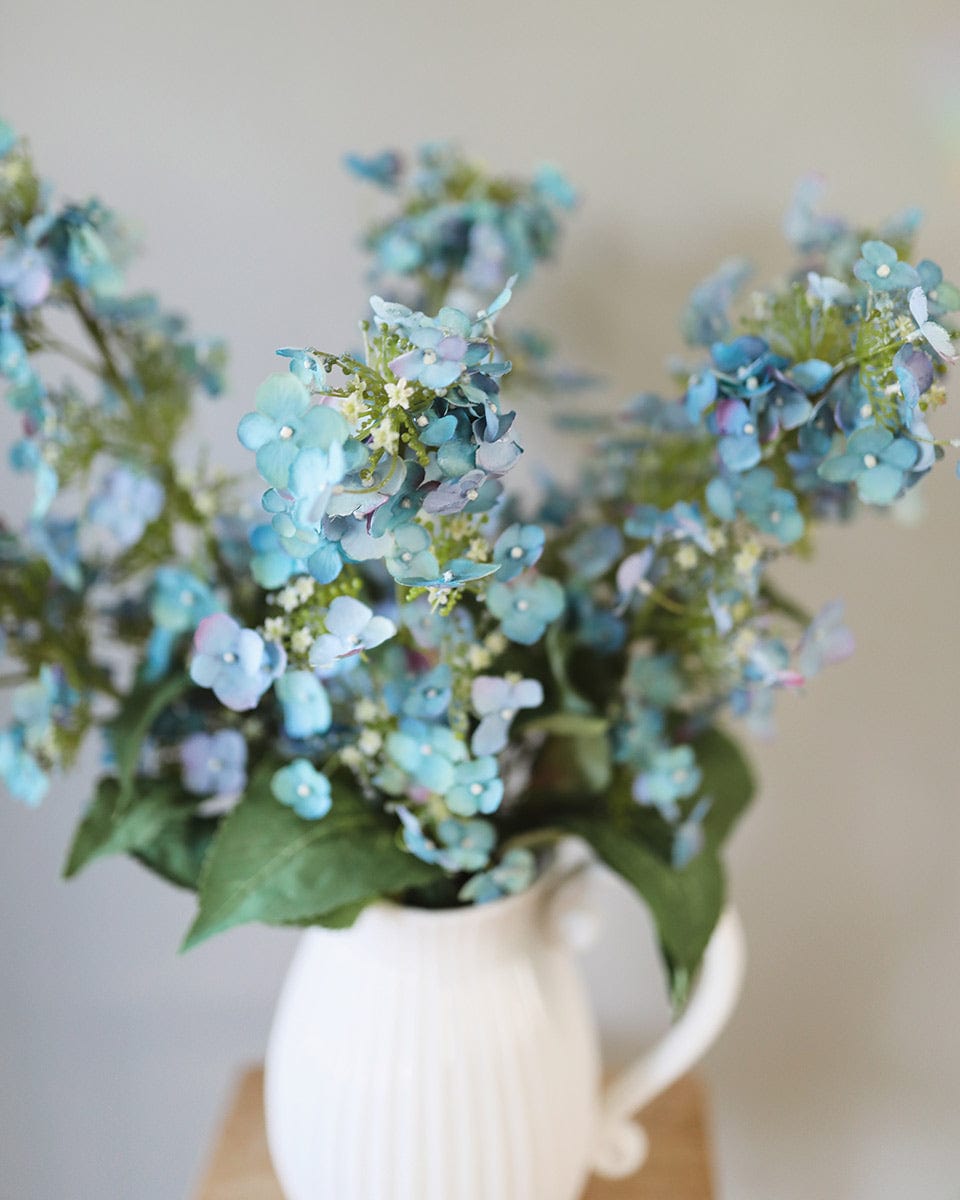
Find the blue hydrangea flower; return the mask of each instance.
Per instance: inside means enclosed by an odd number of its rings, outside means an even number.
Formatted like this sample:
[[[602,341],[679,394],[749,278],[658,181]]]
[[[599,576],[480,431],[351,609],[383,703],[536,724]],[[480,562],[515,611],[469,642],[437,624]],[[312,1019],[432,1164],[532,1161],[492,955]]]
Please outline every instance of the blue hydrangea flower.
[[[939,265],[930,260],[921,260],[916,268],[920,283],[927,298],[930,316],[936,318],[960,310],[960,289],[944,280],[942,270]]]
[[[240,794],[246,782],[247,743],[240,732],[228,729],[209,734],[199,732],[187,736],[179,747],[183,784],[188,791],[200,795]]]
[[[658,708],[668,709],[675,705],[683,691],[683,681],[677,670],[676,656],[669,654],[652,655],[636,653],[631,659],[624,682],[624,687],[627,695]]]
[[[325,817],[332,807],[331,787],[329,780],[306,759],[298,758],[276,771],[271,780],[271,792],[279,802],[291,808],[297,815],[306,820],[316,820]]]
[[[553,579],[540,576],[529,580],[519,579],[507,584],[494,581],[488,588],[486,602],[488,609],[500,622],[500,629],[509,640],[529,646],[539,640],[548,625],[560,616],[566,606],[563,588]]]
[[[345,166],[358,178],[388,190],[395,189],[403,170],[403,160],[397,152],[390,150],[385,150],[374,155],[364,156],[353,153],[346,154],[343,159]]]
[[[46,257],[41,250],[28,243],[10,242],[0,257],[0,292],[19,308],[25,310],[37,307],[47,298],[52,282],[52,273]]]
[[[483,756],[496,754],[506,746],[510,727],[519,710],[537,708],[543,703],[544,696],[542,684],[536,679],[513,679],[481,675],[474,678],[471,688],[471,704],[480,721],[471,739],[471,749],[474,754]]]
[[[682,870],[700,854],[705,844],[705,836],[702,823],[711,808],[711,798],[705,797],[697,803],[689,814],[675,829],[671,849],[671,864],[675,870]]]
[[[824,191],[824,182],[821,176],[811,173],[801,178],[797,184],[783,222],[783,231],[788,240],[801,255],[823,254],[830,250],[849,233],[847,225],[840,217],[824,215],[817,211],[817,205]]]
[[[112,534],[120,549],[125,549],[138,542],[147,525],[158,518],[163,510],[164,489],[157,481],[121,466],[110,470],[97,494],[91,500],[87,509],[87,517],[92,524],[105,529]]]
[[[326,377],[324,369],[317,356],[307,349],[287,347],[276,350],[276,355],[290,359],[289,369],[292,374],[312,392],[319,392],[324,388]]]
[[[282,649],[274,643],[265,643],[256,631],[242,628],[231,616],[221,612],[205,617],[199,624],[194,636],[194,655],[190,665],[190,676],[197,685],[212,689],[221,703],[235,711],[244,711],[255,708],[261,697],[284,669],[285,659]]]
[[[367,605],[350,596],[338,596],[331,603],[325,618],[327,632],[319,636],[312,644],[309,655],[310,666],[322,677],[337,672],[341,660],[352,657],[381,644],[396,634],[396,626],[389,618],[375,614]]]
[[[467,759],[467,749],[462,740],[449,729],[404,717],[398,730],[391,732],[386,739],[386,752],[389,760],[408,776],[412,782],[430,791],[445,795],[455,780],[455,765]]]
[[[393,359],[389,365],[396,376],[411,382],[418,382],[430,390],[439,391],[452,385],[465,371],[470,343],[467,336],[470,329],[470,321],[465,315],[451,309],[442,312],[456,313],[463,319],[455,321],[456,330],[430,325],[422,325],[417,328],[405,327],[404,334],[415,347]]]
[[[486,473],[478,469],[470,469],[461,478],[445,480],[425,496],[423,504],[424,511],[436,515],[451,515],[463,511],[468,505],[475,504],[482,499],[482,490],[487,479]]]
[[[391,576],[399,582],[406,583],[409,579],[424,578],[435,578],[440,572],[439,564],[431,549],[431,537],[427,530],[420,524],[409,524],[395,531],[393,548],[384,561]]]
[[[756,419],[741,399],[723,399],[717,405],[715,418],[718,431],[721,435],[718,441],[717,449],[721,459],[728,469],[737,472],[745,471],[758,464],[761,457],[761,452]]]
[[[729,309],[734,299],[752,273],[752,266],[744,259],[730,259],[721,264],[715,273],[700,283],[693,291],[681,316],[681,331],[686,341],[693,345],[708,345],[726,337],[730,328]]]
[[[533,178],[533,189],[535,194],[551,203],[568,210],[574,208],[577,202],[577,193],[562,172],[556,167],[550,164],[543,164],[536,171]]]
[[[855,276],[876,291],[889,291],[917,287],[920,281],[916,270],[907,263],[899,261],[896,250],[886,242],[875,240],[868,240],[861,245],[861,258],[857,260],[853,268]]]
[[[148,641],[146,660],[146,678],[159,679],[169,668],[171,655],[176,638],[184,633],[192,632],[203,618],[219,610],[220,606],[209,587],[184,568],[164,566],[157,569],[150,599],[150,614],[155,626]]]
[[[648,577],[655,560],[655,552],[651,545],[642,550],[629,555],[619,564],[616,574],[617,591],[621,599],[621,610],[625,608],[636,595],[647,596],[654,588]]]
[[[545,541],[545,531],[539,526],[514,523],[507,527],[496,540],[493,553],[494,561],[500,565],[498,580],[502,582],[508,582],[538,561],[542,554]]]
[[[657,544],[666,540],[690,540],[708,555],[714,554],[714,548],[699,508],[697,504],[679,501],[668,510],[662,511],[652,505],[636,505],[624,524],[624,529],[628,536],[650,540]]]
[[[893,360],[893,368],[901,389],[902,401],[900,405],[900,416],[908,427],[918,410],[921,396],[929,389],[934,380],[934,366],[929,356],[923,351],[907,343],[899,349]]]
[[[488,815],[496,811],[503,799],[504,787],[499,777],[496,759],[491,756],[485,756],[458,764],[454,769],[454,782],[445,795],[447,807],[457,816],[472,817],[480,813]]]
[[[784,544],[791,544],[803,536],[804,520],[798,509],[797,497],[791,491],[776,487],[776,477],[772,471],[761,466],[740,476],[718,477],[710,481],[706,490],[707,502],[712,511],[723,520],[730,521],[734,519],[738,511],[743,513],[756,528],[775,536]]]
[[[854,641],[852,633],[843,623],[844,609],[842,601],[835,601],[822,608],[806,631],[798,649],[796,661],[798,669],[805,679],[811,679],[826,666],[845,660],[854,652]]]
[[[7,157],[17,145],[17,136],[13,128],[6,122],[0,119],[0,159]]]
[[[439,860],[445,869],[452,871],[481,871],[489,862],[491,853],[496,843],[496,831],[493,825],[483,819],[466,819],[447,818],[439,823],[437,830],[442,849]]]
[[[524,848],[513,848],[505,853],[499,862],[489,870],[472,876],[458,893],[458,897],[461,901],[478,904],[488,903],[504,896],[520,893],[531,885],[536,875],[536,859],[532,852]]]
[[[889,430],[876,426],[866,426],[850,435],[844,453],[826,460],[818,469],[820,476],[830,482],[841,483],[856,482],[859,498],[866,503],[885,505],[891,503],[905,485],[907,473],[917,464],[920,452],[916,443],[905,437],[895,437]]]
[[[575,578],[586,580],[594,580],[606,573],[623,552],[623,537],[619,529],[610,525],[592,527],[582,532],[564,551],[562,556]]]
[[[635,778],[633,790],[634,799],[640,803],[654,806],[666,814],[672,814],[678,801],[694,795],[703,781],[692,747],[682,745],[660,751],[654,756],[648,769]]]
[[[261,525],[254,528],[249,535],[249,542],[253,552],[250,562],[250,569],[254,578],[261,587],[271,590],[282,587],[294,575],[304,574],[307,570],[304,559],[296,559],[290,556],[284,548],[275,529],[268,525]]]
[[[422,719],[434,719],[442,715],[448,708],[452,694],[452,672],[449,664],[441,663],[417,678],[410,684],[404,688],[404,696],[401,706],[401,710],[405,716]]]
[[[918,327],[919,334],[944,361],[955,364],[960,360],[960,356],[955,352],[950,334],[940,325],[929,319],[929,311],[927,299],[921,287],[916,287],[909,293],[909,307]]]
[[[33,756],[26,750],[19,734],[13,730],[2,730],[0,734],[0,775],[11,795],[29,807],[35,807],[40,804],[49,789],[50,779]]]
[[[342,448],[350,430],[343,417],[331,407],[315,403],[310,391],[300,379],[290,373],[271,375],[258,389],[255,402],[256,411],[243,416],[238,428],[238,438],[246,448],[255,452],[258,472],[272,487],[284,491],[290,484],[291,468],[302,450],[322,451],[325,471],[336,483],[343,475],[346,467]],[[315,454],[302,469],[298,495],[308,492],[308,477],[315,474],[320,459]]]
[[[276,681],[275,690],[282,707],[284,728],[286,735],[295,740],[302,740],[327,731],[332,718],[330,701],[322,684],[312,672],[304,670],[287,671]]]
[[[46,561],[55,577],[73,590],[79,591],[83,585],[83,574],[80,564],[80,555],[77,537],[79,523],[75,520],[55,520],[48,518],[41,521],[32,520],[28,523],[25,539],[28,545]]]
[[[456,588],[489,576],[498,571],[498,563],[480,563],[464,558],[457,558],[440,565],[433,576],[415,576],[403,579],[405,586],[415,587]]]

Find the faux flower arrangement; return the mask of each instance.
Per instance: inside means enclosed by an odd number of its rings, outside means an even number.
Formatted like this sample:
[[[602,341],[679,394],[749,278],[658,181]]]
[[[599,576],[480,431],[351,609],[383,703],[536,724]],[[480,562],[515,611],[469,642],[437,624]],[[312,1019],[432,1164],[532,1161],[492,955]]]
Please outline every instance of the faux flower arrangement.
[[[356,354],[309,347],[280,349],[289,369],[268,377],[237,431],[264,482],[261,518],[241,520],[240,485],[199,462],[186,468],[178,441],[197,393],[222,391],[223,348],[190,339],[182,321],[122,287],[125,242],[117,220],[97,202],[54,208],[24,146],[0,124],[0,372],[22,428],[10,461],[34,480],[32,507],[23,527],[0,534],[0,606],[14,719],[0,737],[0,774],[16,798],[36,805],[93,727],[104,733],[103,777],[73,839],[66,874],[107,853],[126,853],[200,897],[187,945],[244,921],[344,926],[380,897],[432,908],[487,902],[528,887],[556,839],[576,833],[639,892],[653,911],[674,996],[682,1000],[724,902],[720,848],[751,795],[752,777],[737,745],[719,726],[728,714],[767,727],[777,691],[797,688],[853,648],[836,603],[811,620],[769,581],[779,556],[808,549],[816,520],[850,518],[861,504],[890,506],[944,454],[925,419],[945,398],[938,379],[955,356],[943,316],[960,308],[960,294],[929,259],[910,266],[916,212],[869,231],[818,213],[815,183],[801,185],[785,223],[798,267],[782,285],[752,295],[738,326],[729,312],[749,270],[730,261],[696,290],[681,322],[696,361],[677,369],[674,397],[642,396],[593,430],[580,479],[524,506],[505,486],[523,448],[512,398],[565,383],[540,334],[503,332],[512,288],[554,252],[562,217],[577,199],[558,171],[544,167],[529,181],[490,177],[444,144],[425,147],[411,166],[393,152],[348,164],[389,197],[389,214],[364,236],[378,282]]]

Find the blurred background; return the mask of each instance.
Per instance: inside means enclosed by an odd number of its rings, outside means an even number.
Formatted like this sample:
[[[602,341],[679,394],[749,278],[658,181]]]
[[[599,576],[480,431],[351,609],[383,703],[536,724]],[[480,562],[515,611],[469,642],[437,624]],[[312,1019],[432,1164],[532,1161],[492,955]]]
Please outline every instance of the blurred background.
[[[15,0],[2,6],[0,112],[32,141],[42,172],[77,200],[95,192],[141,229],[147,250],[132,275],[233,348],[229,396],[203,409],[200,432],[228,468],[249,465],[233,433],[278,345],[350,346],[366,294],[355,234],[377,200],[341,170],[340,156],[450,136],[495,169],[524,172],[546,159],[562,167],[583,195],[558,261],[518,297],[516,318],[555,332],[569,360],[606,374],[608,389],[585,403],[611,403],[664,382],[663,360],[679,347],[675,319],[688,290],[725,255],[746,254],[772,275],[788,262],[778,223],[796,177],[815,168],[830,180],[829,207],[868,222],[918,202],[928,215],[920,247],[960,280],[960,15],[953,0],[771,3],[755,0],[659,4],[489,0],[472,6],[295,0],[170,3],[49,0],[42,7]],[[752,963],[735,1021],[708,1061],[720,1196],[728,1200],[956,1200],[960,1186],[960,907],[957,692],[960,675],[960,484],[947,465],[923,491],[926,514],[918,527],[868,514],[856,528],[824,530],[816,562],[792,565],[781,578],[810,606],[843,596],[859,653],[799,696],[781,700],[777,741],[755,747],[761,797],[733,843],[730,883],[746,924]],[[105,860],[68,886],[58,872],[94,766],[91,756],[35,813],[5,801],[0,819],[0,1195],[7,1200],[168,1200],[190,1194],[237,1067],[262,1056],[272,1005],[295,939],[285,932],[245,927],[178,957],[192,902],[125,861]],[[609,919],[587,965],[611,1055],[625,1056],[664,1023],[661,982],[647,919],[622,887],[598,875],[594,890]],[[530,461],[577,453],[549,431],[546,405],[521,414]],[[941,433],[960,434],[960,410],[939,420]],[[14,503],[15,477],[1,475],[4,502]]]

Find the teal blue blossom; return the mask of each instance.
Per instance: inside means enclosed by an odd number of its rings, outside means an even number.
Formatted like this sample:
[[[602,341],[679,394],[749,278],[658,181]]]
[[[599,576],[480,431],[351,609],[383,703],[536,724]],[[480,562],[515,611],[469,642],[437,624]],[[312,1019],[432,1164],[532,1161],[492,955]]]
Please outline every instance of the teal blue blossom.
[[[484,756],[476,759],[458,764],[454,769],[454,780],[445,797],[447,806],[451,812],[460,817],[472,817],[480,813],[488,816],[497,810],[503,797],[504,787],[499,777],[496,759],[491,756]]]
[[[332,807],[331,787],[329,780],[304,758],[296,758],[274,774],[271,781],[271,792],[279,802],[291,808],[297,815],[306,820],[317,820],[325,817]]]
[[[302,740],[327,731],[330,726],[332,715],[330,701],[322,684],[312,672],[304,670],[287,671],[276,682],[274,690],[282,706],[284,730],[287,736],[295,740]]]
[[[247,745],[242,734],[236,730],[221,730],[211,734],[199,732],[190,735],[180,744],[179,751],[184,788],[195,794],[206,795],[236,794],[243,790],[246,780]]]
[[[640,803],[654,806],[668,815],[674,812],[677,801],[694,795],[702,783],[702,776],[693,751],[689,746],[681,745],[658,752],[653,758],[648,769],[635,778],[633,790],[634,798]]]
[[[354,597],[338,596],[331,603],[325,618],[327,632],[316,638],[310,649],[309,659],[311,667],[321,675],[335,673],[341,660],[350,658],[380,645],[396,634],[396,625],[387,617],[374,614],[373,610]]]
[[[885,242],[876,240],[868,240],[861,245],[861,258],[857,260],[853,268],[855,276],[876,291],[890,291],[918,287],[920,280],[916,270],[908,264],[898,260],[897,250]]]
[[[847,442],[845,452],[825,461],[818,469],[821,477],[835,483],[856,482],[859,497],[865,503],[885,505],[893,501],[905,485],[908,473],[917,463],[920,452],[916,443],[905,437],[896,437],[887,429],[876,426],[867,426],[851,434]]]
[[[494,546],[493,557],[495,562],[499,564],[498,581],[508,582],[528,568],[536,564],[542,554],[545,541],[545,532],[540,526],[515,523],[507,527],[498,537]]]
[[[478,904],[488,903],[504,896],[516,894],[525,890],[532,884],[536,874],[536,859],[532,852],[524,848],[514,848],[507,851],[494,867],[471,877],[458,893],[458,897],[461,901]]]
[[[526,645],[532,644],[539,640],[548,625],[558,618],[564,610],[565,602],[563,589],[555,580],[542,576],[531,579],[519,579],[507,584],[494,581],[488,588],[486,602],[488,609],[500,622],[500,628],[505,636],[512,641]]]
[[[255,630],[244,629],[226,613],[218,612],[202,619],[194,635],[194,654],[190,666],[190,676],[198,686],[211,688],[222,704],[236,711],[244,711],[254,708],[275,679],[282,673],[285,662],[283,651],[273,643],[265,643]]]
[[[124,467],[118,467],[109,472],[97,494],[91,500],[87,509],[87,518],[91,524],[102,527],[111,533],[119,549],[127,549],[138,541],[149,523],[157,519],[163,510],[165,492],[163,487],[155,480]]]
[[[408,776],[411,782],[429,791],[445,795],[455,781],[455,765],[467,759],[467,749],[463,741],[449,729],[404,717],[398,730],[391,732],[386,739],[386,750],[389,760]]]
[[[285,490],[291,482],[291,470],[302,449],[323,453],[324,477],[337,482],[346,471],[342,447],[348,436],[349,429],[343,417],[331,407],[315,403],[309,390],[300,379],[291,374],[277,374],[269,377],[257,391],[256,412],[245,415],[238,426],[238,438],[246,448],[256,452],[257,471],[273,488]],[[300,495],[311,493],[307,479],[321,459],[316,454],[302,468],[297,491]]]
[[[474,678],[471,688],[471,704],[480,721],[471,738],[471,748],[474,754],[484,756],[499,753],[507,744],[510,727],[519,710],[537,708],[543,703],[544,695],[542,684],[537,679],[521,679],[479,675]]]

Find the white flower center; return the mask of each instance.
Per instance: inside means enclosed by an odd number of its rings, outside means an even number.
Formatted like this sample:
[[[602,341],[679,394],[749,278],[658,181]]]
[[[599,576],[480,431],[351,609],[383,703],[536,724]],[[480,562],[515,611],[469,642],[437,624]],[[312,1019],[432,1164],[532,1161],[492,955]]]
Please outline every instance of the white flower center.
[[[510,552],[510,556],[514,559],[519,559],[523,557],[523,551],[522,547],[518,546],[514,546]]]
[[[474,782],[470,787],[470,793],[475,796],[480,796],[483,792],[483,787],[480,783]]]
[[[433,749],[431,745],[425,743],[420,746],[420,751],[421,755],[425,756],[429,756],[433,754]]]
[[[500,711],[499,717],[505,722],[511,722],[515,715],[515,711],[509,708],[505,708]]]
[[[437,360],[437,356],[435,352],[431,350],[425,350],[423,353],[423,362],[427,365],[433,365]]]
[[[865,419],[872,415],[872,409],[870,403],[864,403],[859,410],[859,416]]]
[[[678,769],[673,772],[673,779],[676,783],[681,784],[685,782],[687,777],[687,773],[685,769]]]
[[[194,602],[194,597],[192,593],[187,590],[183,590],[180,594],[179,598],[182,605],[187,606],[191,606]]]
[[[236,660],[236,656],[233,652],[227,651],[222,656],[222,661],[228,664],[233,664]]]
[[[475,501],[478,497],[478,491],[474,488],[470,488],[466,494],[466,498],[470,501]]]
[[[866,454],[863,459],[864,465],[867,469],[874,469],[878,464],[878,460],[874,454]]]
[[[438,694],[437,688],[433,687],[429,687],[425,692],[425,697],[429,699],[435,698]]]
[[[408,551],[404,551],[401,555],[401,561],[407,563],[412,560],[412,553]]]
[[[759,386],[759,382],[756,376],[750,376],[746,381],[746,386],[747,390],[751,391],[755,390]]]
[[[443,572],[441,577],[443,581],[449,583],[454,579],[454,572],[450,570],[447,570]]]
[[[875,272],[876,276],[882,279],[889,277],[891,270],[890,266],[885,263],[878,266]]]
[[[751,423],[747,422],[743,427],[743,432],[745,435],[752,436],[756,431],[755,426]]]
[[[310,788],[306,783],[302,783],[296,787],[296,793],[299,797],[304,798],[308,797],[310,794]]]
[[[779,524],[782,515],[778,510],[771,513],[770,519],[772,524]]]
[[[516,606],[517,611],[524,612],[528,610],[529,606],[529,602],[525,599],[521,599],[516,602],[515,608]]]
[[[429,423],[427,416],[421,414],[416,420],[416,424],[421,428],[426,427]]]
[[[284,440],[287,440],[293,436],[294,431],[292,427],[288,425],[283,425],[279,432],[279,437]]]

